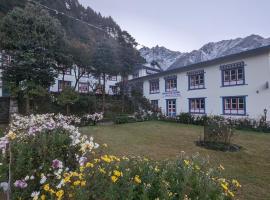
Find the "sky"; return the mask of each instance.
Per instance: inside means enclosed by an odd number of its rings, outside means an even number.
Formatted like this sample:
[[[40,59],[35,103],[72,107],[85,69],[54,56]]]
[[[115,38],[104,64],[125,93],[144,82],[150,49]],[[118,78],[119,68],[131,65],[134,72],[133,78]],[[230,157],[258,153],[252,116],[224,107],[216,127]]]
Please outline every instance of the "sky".
[[[78,0],[85,6],[89,6],[104,16],[111,16],[119,24],[122,29],[127,31],[135,38],[137,42],[148,47],[152,47],[157,45],[166,47],[166,48],[183,52],[187,52],[198,49],[208,42],[216,42],[222,40],[232,39],[240,37],[245,37],[252,34],[257,34],[266,37],[270,37],[270,0]]]

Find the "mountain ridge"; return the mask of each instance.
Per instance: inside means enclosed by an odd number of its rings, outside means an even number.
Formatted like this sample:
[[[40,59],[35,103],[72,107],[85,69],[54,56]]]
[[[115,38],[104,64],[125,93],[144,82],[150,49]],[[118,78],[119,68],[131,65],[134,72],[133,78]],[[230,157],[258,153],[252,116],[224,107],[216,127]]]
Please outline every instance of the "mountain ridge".
[[[172,51],[164,47],[160,47],[158,46],[150,48],[146,47],[140,49],[141,56],[146,59],[147,63],[151,63],[153,60],[159,63],[163,70],[169,70],[209,60],[249,50],[257,48],[268,45],[270,45],[270,38],[265,38],[261,36],[253,34],[243,38],[239,37],[234,39],[227,40],[223,40],[216,42],[210,42],[202,46],[200,49],[189,52],[184,52],[184,53],[177,51]]]

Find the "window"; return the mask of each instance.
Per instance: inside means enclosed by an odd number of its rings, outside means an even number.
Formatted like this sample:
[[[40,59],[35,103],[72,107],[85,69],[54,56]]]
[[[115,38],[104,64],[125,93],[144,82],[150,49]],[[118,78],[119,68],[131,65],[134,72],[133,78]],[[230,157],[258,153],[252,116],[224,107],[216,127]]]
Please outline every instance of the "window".
[[[135,71],[132,76],[133,76],[133,80],[134,79],[139,77],[139,71]]]
[[[63,90],[64,88],[71,87],[71,81],[65,81],[59,80],[58,83],[58,90],[59,92]]]
[[[176,117],[176,100],[174,99],[169,99],[171,100],[167,100],[167,116],[170,117]]]
[[[62,65],[58,66],[60,67],[58,71],[59,74],[62,74],[64,72],[65,75],[71,75],[72,73],[72,69],[70,68],[66,68]]]
[[[205,112],[205,98],[191,98],[193,99],[189,99],[189,112],[193,114],[204,114]]]
[[[159,92],[159,80],[157,79],[158,80],[153,80],[149,81],[150,87],[150,94],[160,93]]]
[[[222,86],[229,86],[240,85],[244,85],[245,83],[244,65],[244,62],[237,62],[239,63],[235,63],[221,66],[222,74]]]
[[[78,85],[79,89],[78,87],[80,93],[88,93],[89,91],[89,84],[88,83],[84,83],[80,82]]]
[[[165,91],[167,92],[176,91],[177,89],[177,77],[175,76],[171,77],[169,77],[165,78]]]
[[[158,111],[159,107],[158,102],[158,100],[151,100],[151,104],[152,108],[156,111]]]
[[[245,115],[246,113],[246,101],[245,96],[241,96],[237,97],[223,97],[223,114],[228,115]]]
[[[109,76],[108,79],[110,81],[117,81],[117,76]]]
[[[206,88],[205,87],[204,80],[204,71],[200,71],[198,72],[194,72],[188,73],[189,83],[189,90],[202,89]]]
[[[111,84],[110,88],[113,94],[118,94],[118,87],[116,86],[112,86]]]

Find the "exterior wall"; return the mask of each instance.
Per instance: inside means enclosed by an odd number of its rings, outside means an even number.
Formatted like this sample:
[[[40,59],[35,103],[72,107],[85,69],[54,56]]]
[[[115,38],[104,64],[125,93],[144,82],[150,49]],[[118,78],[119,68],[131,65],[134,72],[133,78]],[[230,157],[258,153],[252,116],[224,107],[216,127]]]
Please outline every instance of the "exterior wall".
[[[184,112],[189,112],[189,98],[205,98],[205,112],[209,115],[223,115],[223,106],[222,97],[227,96],[246,96],[246,117],[254,118],[258,118],[263,115],[263,109],[268,109],[267,118],[270,119],[270,88],[266,88],[266,82],[270,83],[270,55],[266,53],[261,55],[260,55],[238,60],[231,60],[231,62],[223,63],[198,69],[191,71],[204,70],[205,89],[192,90],[188,90],[188,80],[187,71],[180,72],[170,75],[177,75],[177,90],[181,94],[165,94],[165,83],[164,76],[159,77],[159,84],[160,92],[157,94],[150,94],[150,90],[149,79],[144,81],[144,96],[150,100],[159,100],[159,106],[164,114],[166,114],[166,99],[176,99],[176,110],[177,114]],[[244,69],[245,73],[245,85],[222,87],[222,83],[220,65],[233,63],[239,61],[244,61],[245,63]]]

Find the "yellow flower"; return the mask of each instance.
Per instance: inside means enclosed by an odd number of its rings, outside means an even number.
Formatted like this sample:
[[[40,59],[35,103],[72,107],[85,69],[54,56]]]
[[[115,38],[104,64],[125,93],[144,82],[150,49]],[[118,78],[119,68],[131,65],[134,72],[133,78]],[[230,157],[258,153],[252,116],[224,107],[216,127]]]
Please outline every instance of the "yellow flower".
[[[89,162],[86,163],[86,168],[90,168],[89,167],[93,168],[94,166],[95,165]]]
[[[201,168],[197,165],[195,165],[195,169],[199,171],[200,169]]]
[[[14,140],[16,138],[16,134],[12,131],[9,131],[7,135],[7,136],[10,140]]]
[[[225,169],[220,163],[219,168],[221,170],[225,170]]]
[[[122,172],[118,171],[119,170],[114,170],[113,172],[115,176],[119,177],[123,175]]]
[[[60,190],[56,192],[56,197],[57,195],[58,199],[61,199],[64,194],[64,191],[62,190]]]
[[[158,167],[159,166],[155,166],[154,170],[155,172],[159,172],[160,171]]]
[[[228,190],[228,188],[226,184],[222,183],[221,184],[222,188],[226,191]]]
[[[135,183],[141,184],[140,183],[142,182],[139,176],[137,174],[134,178]]]
[[[108,155],[103,155],[105,156],[101,156],[101,159],[106,162],[109,163],[112,161]]]
[[[41,200],[45,200],[46,198],[47,197],[43,194],[42,196],[41,194]]]
[[[125,156],[123,156],[122,159],[125,160],[129,161],[129,158]]]
[[[64,178],[64,183],[70,182],[70,176],[68,176]]]
[[[80,168],[80,172],[83,172],[85,169],[85,167],[81,166]]]
[[[232,197],[236,196],[232,193],[234,192],[231,192],[229,189],[228,192],[228,194]]]
[[[241,187],[240,183],[235,179],[233,179],[232,182],[236,187]]]
[[[86,181],[81,181],[81,185],[82,187],[86,186]]]
[[[47,185],[44,185],[43,189],[46,191],[49,191],[50,189],[49,184],[45,184]]]
[[[113,181],[115,183],[118,179],[118,177],[116,176],[111,176],[112,183]]]
[[[109,146],[105,143],[104,142],[103,147],[107,148]]]
[[[106,174],[106,170],[105,172],[104,168],[99,168],[100,173],[105,174]]]
[[[76,186],[80,185],[81,181],[77,180],[79,181],[76,181],[72,184],[75,186]]]
[[[188,160],[184,160],[184,163],[187,165],[191,164],[190,163],[190,161]]]
[[[48,191],[52,194],[54,194],[56,192],[52,189],[51,189]]]

